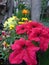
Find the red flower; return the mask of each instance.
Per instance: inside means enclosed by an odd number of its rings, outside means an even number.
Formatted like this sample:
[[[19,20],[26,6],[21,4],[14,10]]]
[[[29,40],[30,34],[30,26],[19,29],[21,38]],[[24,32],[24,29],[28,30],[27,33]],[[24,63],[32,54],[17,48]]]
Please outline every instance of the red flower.
[[[9,59],[10,63],[13,64],[18,64],[22,63],[23,59],[27,64],[28,65],[36,65],[37,64],[36,57],[36,53],[39,49],[40,48],[35,46],[28,40],[26,40],[22,38],[20,40],[16,40],[12,46],[12,48],[13,52],[10,54]]]
[[[18,34],[22,34],[26,32],[26,26],[27,25],[24,24],[16,26],[16,33]]]
[[[28,22],[28,23],[16,26],[16,33],[19,34],[27,33],[28,34],[31,32],[32,28],[40,28],[44,27],[43,24],[36,22]]]
[[[39,28],[43,28],[44,26],[44,25],[38,22],[28,22],[26,27],[28,36],[31,32],[33,30],[31,29]]]
[[[27,33],[27,35],[28,39],[32,41],[39,42],[40,44],[39,45],[41,49],[42,50],[46,51],[48,47],[49,41],[49,28],[38,22],[28,22],[28,23],[17,26],[16,29],[17,34],[20,34]]]
[[[37,42],[40,41],[41,30],[43,29],[40,28],[36,28],[31,30],[33,31],[29,34],[31,35],[28,35],[28,39],[30,40],[37,41]]]
[[[42,24],[38,22],[28,22],[27,25],[27,29],[38,28],[43,27],[43,24]]]
[[[41,37],[40,40],[40,45],[39,45],[41,49],[41,50],[46,51],[48,48],[49,40],[43,37]]]
[[[45,27],[42,29],[41,35],[45,38],[49,39],[49,28]]]
[[[43,28],[40,38],[40,47],[42,51],[43,49],[45,52],[48,48],[49,40],[49,30],[46,26],[45,28]]]
[[[46,27],[44,28],[36,28],[33,30],[32,31],[28,37],[28,39],[32,41],[39,42],[39,47],[40,45],[41,50],[46,51],[48,49],[49,39],[49,33],[47,28]]]

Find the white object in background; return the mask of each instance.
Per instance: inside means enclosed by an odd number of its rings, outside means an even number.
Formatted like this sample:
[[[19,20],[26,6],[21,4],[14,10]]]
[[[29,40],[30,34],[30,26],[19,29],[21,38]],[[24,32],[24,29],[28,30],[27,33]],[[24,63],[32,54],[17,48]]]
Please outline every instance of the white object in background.
[[[22,3],[25,4],[25,2]]]
[[[4,45],[3,49],[5,52],[6,49]]]
[[[18,13],[18,7],[16,10],[16,13]]]
[[[16,1],[14,0],[14,7],[16,7]]]
[[[49,5],[49,0],[47,5],[48,7]]]

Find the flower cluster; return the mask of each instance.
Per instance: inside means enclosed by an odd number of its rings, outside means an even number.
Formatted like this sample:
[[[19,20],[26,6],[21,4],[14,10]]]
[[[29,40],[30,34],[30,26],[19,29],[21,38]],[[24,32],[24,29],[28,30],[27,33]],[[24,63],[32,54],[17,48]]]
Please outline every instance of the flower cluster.
[[[15,40],[14,44],[11,46],[11,47],[13,51],[10,55],[9,60],[11,64],[18,64],[22,63],[23,59],[27,64],[28,65],[36,65],[37,63],[36,58],[36,54],[35,54],[39,49],[39,48],[33,45],[29,40],[25,40],[24,38],[20,38],[19,40]]]
[[[18,18],[15,16],[13,16],[9,18],[5,21],[4,26],[4,28],[8,29],[6,30],[10,29],[10,30],[14,29],[17,24]]]
[[[28,23],[16,26],[16,33],[18,34],[22,34],[26,33],[29,40],[32,41],[38,42],[41,49],[45,51],[46,51],[48,47],[49,37],[49,28],[44,26],[43,24],[36,22],[28,22]]]
[[[17,39],[14,41],[14,44],[11,45],[11,48],[14,51],[10,54],[10,56],[9,56],[9,60],[11,64],[19,64],[22,63],[23,61],[25,61],[27,65],[36,65],[37,64],[36,53],[37,51],[42,50],[42,51],[46,51],[48,49],[48,44],[49,44],[49,28],[43,25],[42,23],[39,23],[39,22],[34,22],[33,20],[32,22],[26,22],[25,24],[18,25],[16,26],[16,34],[20,35],[21,36],[20,39],[17,40]],[[35,44],[36,41],[36,44]],[[37,46],[36,46],[37,45]]]
[[[20,24],[26,24],[24,23],[28,22],[28,18],[27,17],[23,17],[20,19],[22,20],[17,23]]]
[[[24,9],[23,8],[22,13],[26,15],[27,14],[30,12],[26,9]]]
[[[18,11],[16,14],[16,15],[19,19],[19,20],[18,24],[23,24],[27,22],[31,19],[30,17],[30,13],[29,9],[23,8],[25,9],[19,10]]]
[[[22,14],[20,16],[18,11],[17,15],[18,14],[17,16],[13,16],[7,19],[4,24],[3,24],[5,29],[8,30],[8,29],[11,30],[15,29],[15,26],[18,24],[23,24],[29,21],[29,17],[28,19],[29,15],[28,17],[29,13],[29,10],[27,9],[23,9],[23,11],[22,9],[20,13]]]
[[[49,43],[49,28],[45,26],[41,23],[34,21],[32,21],[30,15],[31,17],[30,11],[31,13],[30,8],[26,7],[27,6],[23,3],[22,5],[21,3],[19,4],[18,3],[19,2],[16,2],[17,1],[15,0],[15,1],[18,5],[18,7],[17,5],[14,9],[13,16],[12,16],[5,21],[3,25],[4,25],[4,27],[2,31],[0,31],[0,57],[1,55],[0,59],[2,60],[3,59],[5,64],[6,60],[9,60],[9,63],[12,64],[18,64],[18,65],[22,63],[23,61],[27,64],[25,65],[38,65],[38,60],[40,60],[42,60],[42,63],[43,61],[41,57],[43,57],[43,55],[41,55],[43,51],[44,53],[47,52],[48,47]],[[43,64],[45,63],[45,56],[44,58],[44,63]],[[0,64],[2,65],[2,61]],[[41,61],[40,62],[41,64],[42,65]],[[20,0],[22,1],[24,0]],[[49,58],[47,55],[48,58],[47,59]],[[37,54],[38,53],[40,54]],[[38,56],[38,59],[37,58]]]

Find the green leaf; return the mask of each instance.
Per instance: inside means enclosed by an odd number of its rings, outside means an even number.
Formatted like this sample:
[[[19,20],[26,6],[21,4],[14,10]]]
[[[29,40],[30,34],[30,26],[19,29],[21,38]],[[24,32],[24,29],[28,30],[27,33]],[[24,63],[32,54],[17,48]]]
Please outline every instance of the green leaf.
[[[38,55],[39,64],[42,65],[49,65],[49,49],[45,52],[39,52]]]

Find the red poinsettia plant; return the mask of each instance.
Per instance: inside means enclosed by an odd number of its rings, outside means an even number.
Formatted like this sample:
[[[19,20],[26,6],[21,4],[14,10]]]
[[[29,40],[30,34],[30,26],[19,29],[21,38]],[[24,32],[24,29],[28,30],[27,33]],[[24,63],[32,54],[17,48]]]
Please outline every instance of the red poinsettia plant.
[[[32,22],[34,21],[30,22],[26,22],[25,24],[17,25],[15,31],[16,29],[16,34],[20,35],[20,39],[16,39],[12,45],[11,44],[12,53],[10,53],[9,60],[10,63],[13,64],[19,64],[23,62],[24,61],[25,61],[27,65],[37,65],[37,61],[36,54],[39,50],[44,51],[46,51],[48,49],[49,39],[49,28],[45,26],[41,23],[37,22]]]

